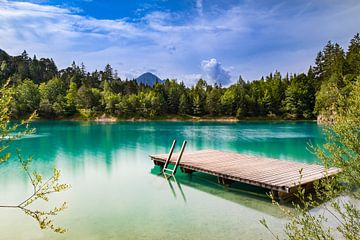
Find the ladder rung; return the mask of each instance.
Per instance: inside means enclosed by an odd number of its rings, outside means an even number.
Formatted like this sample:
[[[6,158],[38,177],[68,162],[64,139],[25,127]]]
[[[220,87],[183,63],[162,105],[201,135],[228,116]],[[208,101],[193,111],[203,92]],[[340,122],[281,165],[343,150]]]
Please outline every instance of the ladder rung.
[[[175,146],[176,142],[176,140],[174,140],[168,157],[166,161],[162,170],[162,171],[165,175],[166,170],[168,172],[170,176],[176,175],[175,174],[178,167],[184,151],[187,143],[187,141],[184,141],[177,159],[174,165],[174,168],[172,169],[167,168],[167,167],[170,162],[171,156]]]
[[[167,168],[163,170],[163,172],[167,171],[171,172],[175,171],[173,169],[169,169]]]

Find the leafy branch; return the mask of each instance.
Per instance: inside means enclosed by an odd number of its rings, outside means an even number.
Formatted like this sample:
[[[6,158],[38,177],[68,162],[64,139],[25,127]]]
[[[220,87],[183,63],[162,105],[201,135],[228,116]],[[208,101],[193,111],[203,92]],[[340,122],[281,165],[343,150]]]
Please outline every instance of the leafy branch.
[[[19,204],[15,205],[0,205],[0,208],[17,208],[22,210],[25,214],[30,216],[38,222],[41,229],[50,229],[58,233],[62,233],[66,232],[66,229],[54,225],[52,217],[57,215],[61,212],[66,209],[68,203],[64,202],[59,206],[51,209],[52,210],[46,211],[33,210],[29,207],[35,202],[41,199],[47,202],[49,201],[49,194],[60,192],[69,189],[70,186],[67,184],[59,182],[60,178],[60,170],[54,168],[53,174],[51,177],[44,181],[43,176],[36,172],[31,173],[29,169],[29,164],[32,160],[31,156],[30,158],[24,159],[17,150],[18,157],[20,161],[22,168],[27,175],[30,181],[33,188],[32,194]]]
[[[53,208],[47,211],[34,210],[30,208],[32,204],[41,199],[47,202],[49,201],[49,195],[66,190],[70,187],[68,184],[60,183],[60,171],[55,168],[51,177],[45,180],[43,178],[39,173],[29,171],[29,165],[32,160],[31,156],[25,160],[17,149],[17,155],[22,168],[27,175],[33,188],[33,193],[23,201],[16,205],[0,205],[0,208],[13,208],[22,210],[26,215],[30,216],[38,222],[41,229],[50,229],[58,233],[63,233],[67,230],[61,227],[55,226],[52,218],[68,207],[65,201],[59,206]],[[0,164],[11,158],[11,153],[7,151],[10,143],[15,140],[34,133],[35,129],[29,127],[30,121],[36,117],[36,112],[32,113],[28,119],[20,122],[21,123],[15,123],[10,121],[11,111],[15,91],[9,84],[9,80],[7,83],[0,88]],[[20,131],[17,130],[21,127]]]

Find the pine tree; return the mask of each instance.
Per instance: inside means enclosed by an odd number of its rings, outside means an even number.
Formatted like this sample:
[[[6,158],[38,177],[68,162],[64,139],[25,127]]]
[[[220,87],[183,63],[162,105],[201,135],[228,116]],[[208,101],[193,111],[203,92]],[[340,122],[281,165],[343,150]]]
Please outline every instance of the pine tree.
[[[191,105],[189,99],[189,98],[185,92],[180,96],[179,103],[179,113],[182,114],[188,114],[190,113]]]
[[[319,52],[316,58],[314,70],[315,77],[318,85],[321,85],[322,82],[327,80],[333,75],[342,76],[344,72],[345,62],[345,55],[343,50],[338,43],[333,44],[330,40],[324,48],[322,52]]]
[[[346,56],[347,67],[346,72],[346,73],[355,75],[359,75],[360,73],[360,34],[358,33],[357,33],[350,42]]]

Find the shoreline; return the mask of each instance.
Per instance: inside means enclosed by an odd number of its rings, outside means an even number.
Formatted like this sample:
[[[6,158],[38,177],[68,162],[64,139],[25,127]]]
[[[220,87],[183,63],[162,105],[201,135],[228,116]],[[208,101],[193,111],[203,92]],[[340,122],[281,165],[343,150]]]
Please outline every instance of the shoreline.
[[[281,118],[253,117],[249,117],[241,119],[237,119],[236,117],[198,117],[187,115],[182,116],[163,116],[156,118],[151,119],[145,118],[135,118],[137,117],[129,118],[118,118],[110,116],[103,116],[85,119],[80,117],[62,118],[37,118],[32,121],[84,121],[102,123],[130,122],[210,122],[227,123],[248,122],[246,121],[261,122],[265,121],[270,122],[317,122],[317,119],[291,119]]]

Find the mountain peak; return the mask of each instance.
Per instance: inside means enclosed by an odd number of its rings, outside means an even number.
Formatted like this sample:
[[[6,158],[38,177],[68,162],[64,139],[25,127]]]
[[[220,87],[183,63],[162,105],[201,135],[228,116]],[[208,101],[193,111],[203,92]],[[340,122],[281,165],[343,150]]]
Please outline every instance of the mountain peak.
[[[162,80],[154,74],[150,72],[145,72],[147,73],[144,73],[135,79],[136,80],[138,84],[142,84],[150,86],[154,86],[157,82],[162,83],[163,83],[163,80]]]

